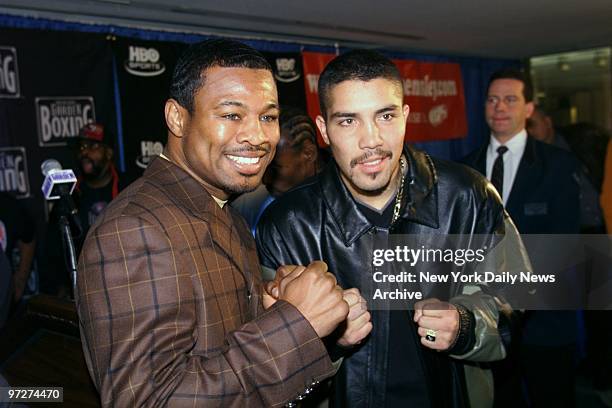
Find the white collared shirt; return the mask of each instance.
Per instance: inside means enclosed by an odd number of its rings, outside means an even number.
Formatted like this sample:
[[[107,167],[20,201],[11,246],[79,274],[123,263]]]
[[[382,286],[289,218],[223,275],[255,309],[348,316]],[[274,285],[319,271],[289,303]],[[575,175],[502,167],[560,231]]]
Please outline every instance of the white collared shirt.
[[[504,144],[509,149],[503,156],[504,167],[503,190],[502,199],[505,206],[512,188],[513,184],[522,156],[524,152],[527,140],[527,134],[525,128],[511,138]],[[486,154],[486,173],[487,179],[491,180],[492,170],[494,162],[498,155],[497,148],[502,145],[492,134]]]

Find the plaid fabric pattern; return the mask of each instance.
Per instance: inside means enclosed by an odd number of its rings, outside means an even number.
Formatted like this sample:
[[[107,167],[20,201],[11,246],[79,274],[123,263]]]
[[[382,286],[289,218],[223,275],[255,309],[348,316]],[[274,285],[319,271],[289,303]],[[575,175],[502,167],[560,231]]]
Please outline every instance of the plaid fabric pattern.
[[[261,303],[262,288],[259,265],[254,242],[243,219],[227,204],[222,210],[199,183],[175,164],[157,157],[142,177],[120,194],[99,218],[88,234],[79,260],[77,302],[84,351],[90,374],[98,390],[104,407],[163,406],[283,406],[312,383],[332,375],[334,371],[325,347],[310,325],[294,306],[281,300],[264,312]]]

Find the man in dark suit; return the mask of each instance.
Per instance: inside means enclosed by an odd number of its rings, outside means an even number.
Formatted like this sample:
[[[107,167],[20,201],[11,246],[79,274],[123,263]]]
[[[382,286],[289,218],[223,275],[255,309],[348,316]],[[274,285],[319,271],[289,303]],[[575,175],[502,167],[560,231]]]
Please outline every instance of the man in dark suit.
[[[78,269],[77,306],[85,356],[92,379],[100,393],[102,406],[282,406],[302,392],[309,393],[312,384],[335,373],[321,338],[332,332],[348,315],[362,316],[357,329],[363,329],[367,315],[358,294],[344,295],[323,262],[314,262],[307,267],[279,267],[279,279],[270,295],[263,291],[255,243],[243,218],[227,204],[229,196],[254,189],[260,182],[279,140],[277,91],[270,67],[262,55],[244,44],[226,40],[214,40],[191,46],[177,63],[165,109],[169,140],[162,156],[154,159],[143,176],[114,199],[90,230],[82,251]],[[348,343],[362,340],[347,328]],[[351,318],[346,327],[355,327]]]
[[[579,232],[579,192],[575,177],[576,163],[572,155],[558,148],[541,142],[529,136],[525,129],[527,120],[534,111],[533,89],[528,78],[523,72],[513,69],[504,69],[493,74],[489,82],[485,111],[485,116],[492,133],[487,143],[466,157],[464,162],[478,170],[488,178],[498,190],[506,208],[521,234],[574,234]],[[533,406],[574,406],[573,353],[576,340],[576,312],[526,312],[523,333],[523,341],[520,349],[522,373],[527,386],[529,398]],[[501,380],[495,385],[499,395],[497,402],[510,402],[515,405],[516,389],[507,394],[499,387]],[[538,254],[531,252],[530,256],[537,264]]]

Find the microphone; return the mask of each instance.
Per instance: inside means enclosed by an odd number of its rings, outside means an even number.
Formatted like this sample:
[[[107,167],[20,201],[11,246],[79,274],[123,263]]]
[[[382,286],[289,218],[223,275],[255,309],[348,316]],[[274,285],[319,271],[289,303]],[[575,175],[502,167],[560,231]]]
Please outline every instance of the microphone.
[[[46,159],[41,165],[41,171],[45,178],[41,189],[46,200],[58,200],[54,210],[57,211],[58,221],[58,225],[62,239],[62,243],[66,265],[71,277],[73,297],[76,290],[77,258],[77,254],[72,233],[71,225],[76,232],[77,237],[82,236],[82,230],[71,195],[76,185],[77,181],[76,177],[73,171],[69,169],[63,170],[61,165],[56,159]]]
[[[42,187],[43,196],[44,196],[46,200],[57,200],[66,195],[70,196],[75,188],[77,181],[77,179],[73,171],[69,169],[63,169],[60,163],[54,159],[46,159],[41,165],[41,169],[42,173],[45,177]]]

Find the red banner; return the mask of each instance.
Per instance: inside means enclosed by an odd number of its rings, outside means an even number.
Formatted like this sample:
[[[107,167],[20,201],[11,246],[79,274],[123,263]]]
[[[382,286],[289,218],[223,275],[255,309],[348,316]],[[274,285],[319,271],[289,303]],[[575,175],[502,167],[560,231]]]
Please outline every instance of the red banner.
[[[319,77],[325,66],[337,55],[331,54],[308,52],[302,52],[304,80],[308,113],[313,120],[321,113],[318,96],[318,83]],[[318,130],[317,131],[318,144],[324,148],[325,145]]]
[[[465,137],[467,133],[467,126],[464,94],[460,66],[454,63],[430,63],[407,60],[393,60],[400,72],[404,87],[404,102],[410,106],[410,112],[407,125],[405,141],[423,141],[442,140]],[[320,114],[317,89],[319,76],[327,63],[333,59],[336,55],[310,52],[303,52],[303,63],[308,112],[313,119]]]

